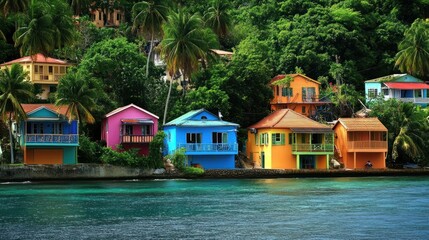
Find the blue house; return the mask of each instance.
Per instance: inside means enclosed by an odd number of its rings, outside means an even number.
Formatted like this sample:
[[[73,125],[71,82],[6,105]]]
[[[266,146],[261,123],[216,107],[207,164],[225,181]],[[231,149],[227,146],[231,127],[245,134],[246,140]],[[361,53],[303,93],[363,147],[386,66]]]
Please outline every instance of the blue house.
[[[406,102],[411,102],[423,106],[427,106],[429,102],[429,98],[428,93],[429,85],[423,81],[410,75],[406,74],[394,74],[366,81],[365,82],[365,87],[366,101],[368,102],[375,98],[382,98],[386,100],[393,98]]]
[[[238,124],[224,121],[219,117],[211,113],[204,109],[200,109],[189,112],[169,122],[163,126],[165,132],[167,136],[165,142],[166,148],[164,154],[172,154],[180,148],[184,148],[188,161],[188,165],[199,165],[206,169],[230,169],[235,168],[235,155],[238,154],[237,133]]]
[[[65,116],[67,106],[56,106],[52,104],[22,104],[23,109],[27,115],[27,119],[19,122],[18,127],[18,140],[23,151],[24,163],[27,164],[77,164],[77,149],[79,145],[78,124],[77,120],[69,121]]]

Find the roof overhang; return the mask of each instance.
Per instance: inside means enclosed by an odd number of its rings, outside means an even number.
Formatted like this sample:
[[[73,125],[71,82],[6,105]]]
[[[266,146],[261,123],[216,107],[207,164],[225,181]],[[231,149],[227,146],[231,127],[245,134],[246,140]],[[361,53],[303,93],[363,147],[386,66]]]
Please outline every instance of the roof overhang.
[[[154,124],[154,121],[150,119],[121,119],[121,122],[126,125],[137,125],[150,124]]]
[[[413,82],[386,82],[384,83],[388,88],[393,89],[412,90],[425,89],[429,89],[429,85],[425,83]]]
[[[333,130],[330,128],[291,128],[291,131],[294,133],[333,133]]]

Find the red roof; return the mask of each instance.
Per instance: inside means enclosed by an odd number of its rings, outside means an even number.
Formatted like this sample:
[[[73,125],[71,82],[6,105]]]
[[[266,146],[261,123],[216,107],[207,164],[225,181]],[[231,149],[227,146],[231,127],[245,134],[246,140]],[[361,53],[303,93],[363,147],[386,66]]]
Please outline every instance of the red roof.
[[[402,89],[406,90],[421,89],[429,89],[429,85],[425,83],[413,82],[386,82],[384,83],[388,88],[393,89]]]
[[[26,114],[27,114],[39,108],[44,107],[53,111],[60,114],[65,115],[68,107],[64,105],[60,106],[57,106],[53,104],[21,104]]]
[[[37,63],[57,64],[59,65],[68,65],[66,61],[61,60],[49,57],[45,57],[44,55],[39,53],[31,56],[27,56],[17,59],[1,64],[0,66],[11,65],[15,63],[32,63],[30,62]]]

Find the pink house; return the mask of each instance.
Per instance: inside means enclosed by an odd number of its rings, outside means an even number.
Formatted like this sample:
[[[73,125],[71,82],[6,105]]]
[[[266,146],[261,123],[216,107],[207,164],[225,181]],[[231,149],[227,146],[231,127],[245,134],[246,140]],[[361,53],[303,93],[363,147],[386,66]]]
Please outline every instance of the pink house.
[[[118,108],[107,114],[103,120],[102,125],[101,139],[105,141],[107,146],[113,149],[117,149],[117,145],[121,144],[124,149],[138,148],[140,153],[140,154],[147,155],[149,151],[149,144],[158,130],[158,121],[159,117],[133,104],[130,104],[126,106]]]

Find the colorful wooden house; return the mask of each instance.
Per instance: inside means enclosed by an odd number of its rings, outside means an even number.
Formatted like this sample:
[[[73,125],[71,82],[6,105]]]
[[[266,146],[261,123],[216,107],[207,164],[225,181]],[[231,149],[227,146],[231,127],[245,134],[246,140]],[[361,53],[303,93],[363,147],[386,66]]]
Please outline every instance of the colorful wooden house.
[[[0,65],[0,69],[10,68],[14,64],[20,64],[23,68],[25,70],[29,72],[29,78],[32,83],[36,85],[40,86],[43,92],[37,96],[41,99],[48,99],[50,93],[56,92],[57,86],[61,77],[66,74],[68,68],[73,66],[65,61],[45,56],[41,54],[34,54],[36,55],[28,56],[24,57],[7,62]]]
[[[385,161],[388,149],[387,135],[388,131],[386,127],[376,118],[339,118],[333,128],[335,133],[335,142],[336,156],[338,161],[344,164],[344,168],[355,169],[364,168],[367,161],[371,161],[373,168],[385,168]]]
[[[115,150],[119,144],[125,149],[138,148],[141,155],[147,155],[149,151],[149,143],[152,142],[154,136],[158,130],[158,121],[159,117],[133,104],[130,104],[126,106],[118,108],[107,114],[105,116],[102,123],[102,131],[101,139],[105,141],[107,146]]]
[[[22,104],[23,109],[27,115],[27,119],[18,123],[18,140],[23,151],[24,164],[77,164],[77,151],[79,144],[78,125],[78,121],[74,120],[70,121],[64,116],[68,107],[64,106],[59,107],[52,104]]]
[[[287,75],[278,75],[270,81],[270,86],[273,91],[273,98],[270,103],[272,112],[274,111],[287,108],[304,115],[308,117],[312,117],[316,115],[317,108],[330,103],[327,99],[320,98],[320,82],[319,82],[301,74],[289,74]],[[286,85],[283,80],[288,78],[290,79]]]
[[[247,156],[253,161],[256,167],[261,167],[267,169],[328,169],[330,159],[334,152],[334,147],[333,132],[331,127],[315,121],[305,116],[290,109],[281,109],[274,112],[257,123],[248,128],[248,137],[246,151]]]
[[[188,165],[200,166],[206,169],[231,169],[235,168],[235,157],[238,153],[237,134],[237,129],[239,125],[231,122],[223,121],[220,117],[213,114],[204,109],[200,109],[189,112],[171,121],[164,125],[164,131],[167,136],[165,142],[166,148],[164,154],[172,154],[176,151],[181,148],[185,149],[188,161]]]
[[[423,106],[427,106],[429,103],[429,96],[428,94],[429,84],[427,84],[423,81],[410,75],[406,74],[394,74],[366,81],[365,82],[365,87],[366,101],[368,102],[373,99],[380,97],[386,100],[393,98],[397,99],[404,102],[411,102]]]

